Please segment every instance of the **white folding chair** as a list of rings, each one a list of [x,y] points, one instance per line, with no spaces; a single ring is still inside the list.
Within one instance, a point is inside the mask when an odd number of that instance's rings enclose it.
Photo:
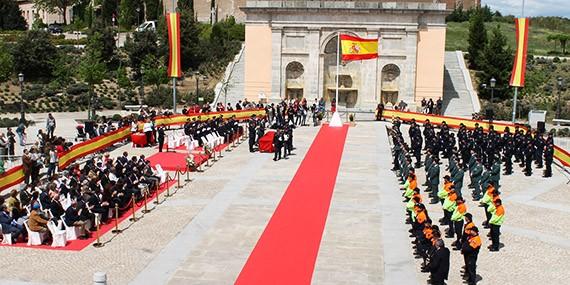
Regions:
[[[160,177],[160,183],[162,183],[166,182],[166,175],[165,171],[162,168],[160,164],[157,164],[155,167],[155,168],[157,172],[157,176]]]
[[[47,234],[45,233],[31,231],[29,227],[29,220],[26,220],[24,224],[26,229],[28,233],[28,240],[27,244],[28,246],[35,245],[41,245],[47,236]]]
[[[0,244],[8,245],[12,245],[12,234],[10,233],[6,233],[8,234],[3,233],[3,230],[1,224],[0,225],[0,231],[2,234],[2,243]]]
[[[48,229],[50,230],[52,237],[52,242],[51,246],[54,247],[65,247],[66,245],[66,230],[62,230],[58,228],[57,227],[53,221],[49,221],[48,224]]]
[[[69,226],[65,221],[65,215],[64,213],[61,217],[66,233],[66,240],[70,241],[79,239],[78,238],[78,237],[84,235],[84,232],[83,227],[75,226]]]
[[[71,196],[70,193],[67,193],[66,197],[62,203],[61,203],[64,210],[66,210],[71,206],[72,202]]]

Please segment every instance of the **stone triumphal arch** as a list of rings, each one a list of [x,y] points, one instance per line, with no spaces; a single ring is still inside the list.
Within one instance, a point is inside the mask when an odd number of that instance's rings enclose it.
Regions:
[[[360,108],[373,108],[380,102],[390,105],[402,99],[412,107],[423,98],[438,98],[442,96],[445,40],[445,17],[448,13],[444,4],[426,0],[385,2],[381,1],[336,1],[330,0],[294,1],[252,1],[242,8],[246,15],[245,71],[244,96],[251,100],[258,100],[259,94],[268,94],[269,101],[278,101],[282,99],[304,97],[310,100],[324,98],[328,103],[334,96],[336,85],[337,40],[339,32],[365,38],[379,38],[379,58],[373,60],[342,62],[339,68],[339,106]]]

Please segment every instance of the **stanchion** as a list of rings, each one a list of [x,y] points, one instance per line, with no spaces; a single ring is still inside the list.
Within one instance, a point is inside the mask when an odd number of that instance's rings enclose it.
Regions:
[[[146,213],[145,214],[150,212],[152,211],[148,209],[147,204],[148,194],[148,190],[144,192],[144,208],[142,212],[142,213]]]
[[[216,156],[216,147],[214,144],[214,147],[212,149],[213,158],[213,162],[216,162],[217,161]]]
[[[187,178],[186,176],[185,182],[189,182],[193,180],[190,179],[190,168],[188,167],[186,168],[186,172]]]
[[[133,195],[131,202],[132,202],[132,218],[129,219],[129,221],[135,222],[139,219],[137,217],[136,219],[135,204],[135,199]]]
[[[165,197],[169,197],[171,196],[170,193],[169,189],[170,189],[169,185],[167,183],[166,188],[166,192]],[[168,173],[167,176],[166,181],[170,181],[172,180]]]
[[[157,205],[161,204],[160,203],[159,198],[159,187],[157,184],[157,187],[155,191],[156,191],[156,201],[152,202]],[[166,180],[166,187],[168,187],[168,180]]]
[[[181,179],[180,175],[181,177],[181,171],[179,170],[177,170],[177,187],[175,188],[180,189],[182,188],[180,181]]]
[[[115,228],[116,229],[112,230],[112,233],[118,234],[122,232],[123,231],[118,228],[118,222],[119,216],[118,218],[119,212],[119,208],[118,204],[115,204]]]
[[[99,221],[95,221],[97,222],[96,241],[97,239],[96,243],[93,244],[94,247],[99,248],[104,246],[104,244],[100,242],[100,225]]]

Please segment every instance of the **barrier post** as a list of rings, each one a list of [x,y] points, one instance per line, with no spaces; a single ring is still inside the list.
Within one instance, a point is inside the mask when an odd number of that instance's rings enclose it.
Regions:
[[[191,181],[190,176],[190,169],[187,165],[186,169],[186,173],[187,177],[186,176],[185,182],[189,182]]]
[[[93,275],[93,284],[96,285],[107,285],[107,276],[105,272],[95,272]]]
[[[93,244],[94,247],[99,248],[104,246],[104,244],[100,242],[100,222],[96,220],[97,224],[96,239],[96,243]]]
[[[212,147],[213,158],[213,162],[216,162],[217,161],[216,156],[216,146],[214,145],[213,149]]]
[[[182,188],[180,181],[181,181],[181,177],[180,177],[182,172],[179,170],[177,170],[177,187],[175,188],[180,189]]]
[[[119,208],[118,204],[115,204],[115,228],[116,229],[112,230],[112,233],[118,234],[122,232],[123,231],[118,228],[118,218]]]
[[[148,194],[148,190],[144,192],[144,208],[142,212],[146,214],[147,213],[151,212],[152,211],[148,209],[147,204]]]
[[[132,202],[132,218],[129,219],[129,221],[135,222],[139,219],[136,218],[135,205],[135,199],[133,195],[131,202]]]
[[[156,191],[156,202],[155,200],[154,204],[158,205],[160,204],[159,197],[159,187],[157,184],[157,187],[155,191]],[[165,182],[167,183],[166,185],[168,188],[168,180]]]

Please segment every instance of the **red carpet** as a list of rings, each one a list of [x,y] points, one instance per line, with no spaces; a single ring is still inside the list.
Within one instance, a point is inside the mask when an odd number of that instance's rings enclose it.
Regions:
[[[176,152],[170,151],[169,152],[163,151],[164,152],[159,152],[147,158],[150,162],[154,168],[159,163],[163,169],[163,170],[168,171],[184,170],[186,166],[186,162],[187,152],[183,151]],[[194,153],[194,158],[196,165],[200,165],[205,163],[207,156],[202,154],[198,154]],[[223,144],[215,148],[218,156],[219,149],[223,150],[230,145],[228,144]],[[196,147],[195,152],[202,151],[202,147]]]
[[[280,284],[297,285],[310,284],[324,228],[348,130],[347,124],[341,128],[331,128],[325,125],[320,130],[269,222],[242,270],[235,284],[255,285],[260,284]]]
[[[51,247],[51,243],[47,245],[32,246],[28,246],[26,242],[18,243],[11,245],[0,245],[0,246],[13,247],[18,247],[38,249],[64,250],[69,251],[81,251],[92,243],[96,241],[96,234],[94,231],[91,238],[84,240],[78,240],[68,241],[66,247]],[[104,234],[114,229],[115,224],[114,219],[109,219],[109,224],[103,225],[100,226],[100,231],[101,241],[103,242],[109,239],[107,236],[105,239],[102,238]],[[132,211],[128,210],[123,213],[123,215],[119,216],[119,225],[125,220],[132,217]],[[170,187],[176,183],[176,181],[171,181],[168,183],[164,183],[160,186],[159,193],[166,191],[167,187]],[[155,201],[156,191],[153,195],[148,197],[147,207],[151,210],[153,206],[152,202]],[[137,211],[143,207],[144,207],[144,203],[142,201],[135,205],[135,211]],[[137,213],[137,217],[141,218],[141,213]],[[123,229],[124,227],[119,226],[119,229]]]

